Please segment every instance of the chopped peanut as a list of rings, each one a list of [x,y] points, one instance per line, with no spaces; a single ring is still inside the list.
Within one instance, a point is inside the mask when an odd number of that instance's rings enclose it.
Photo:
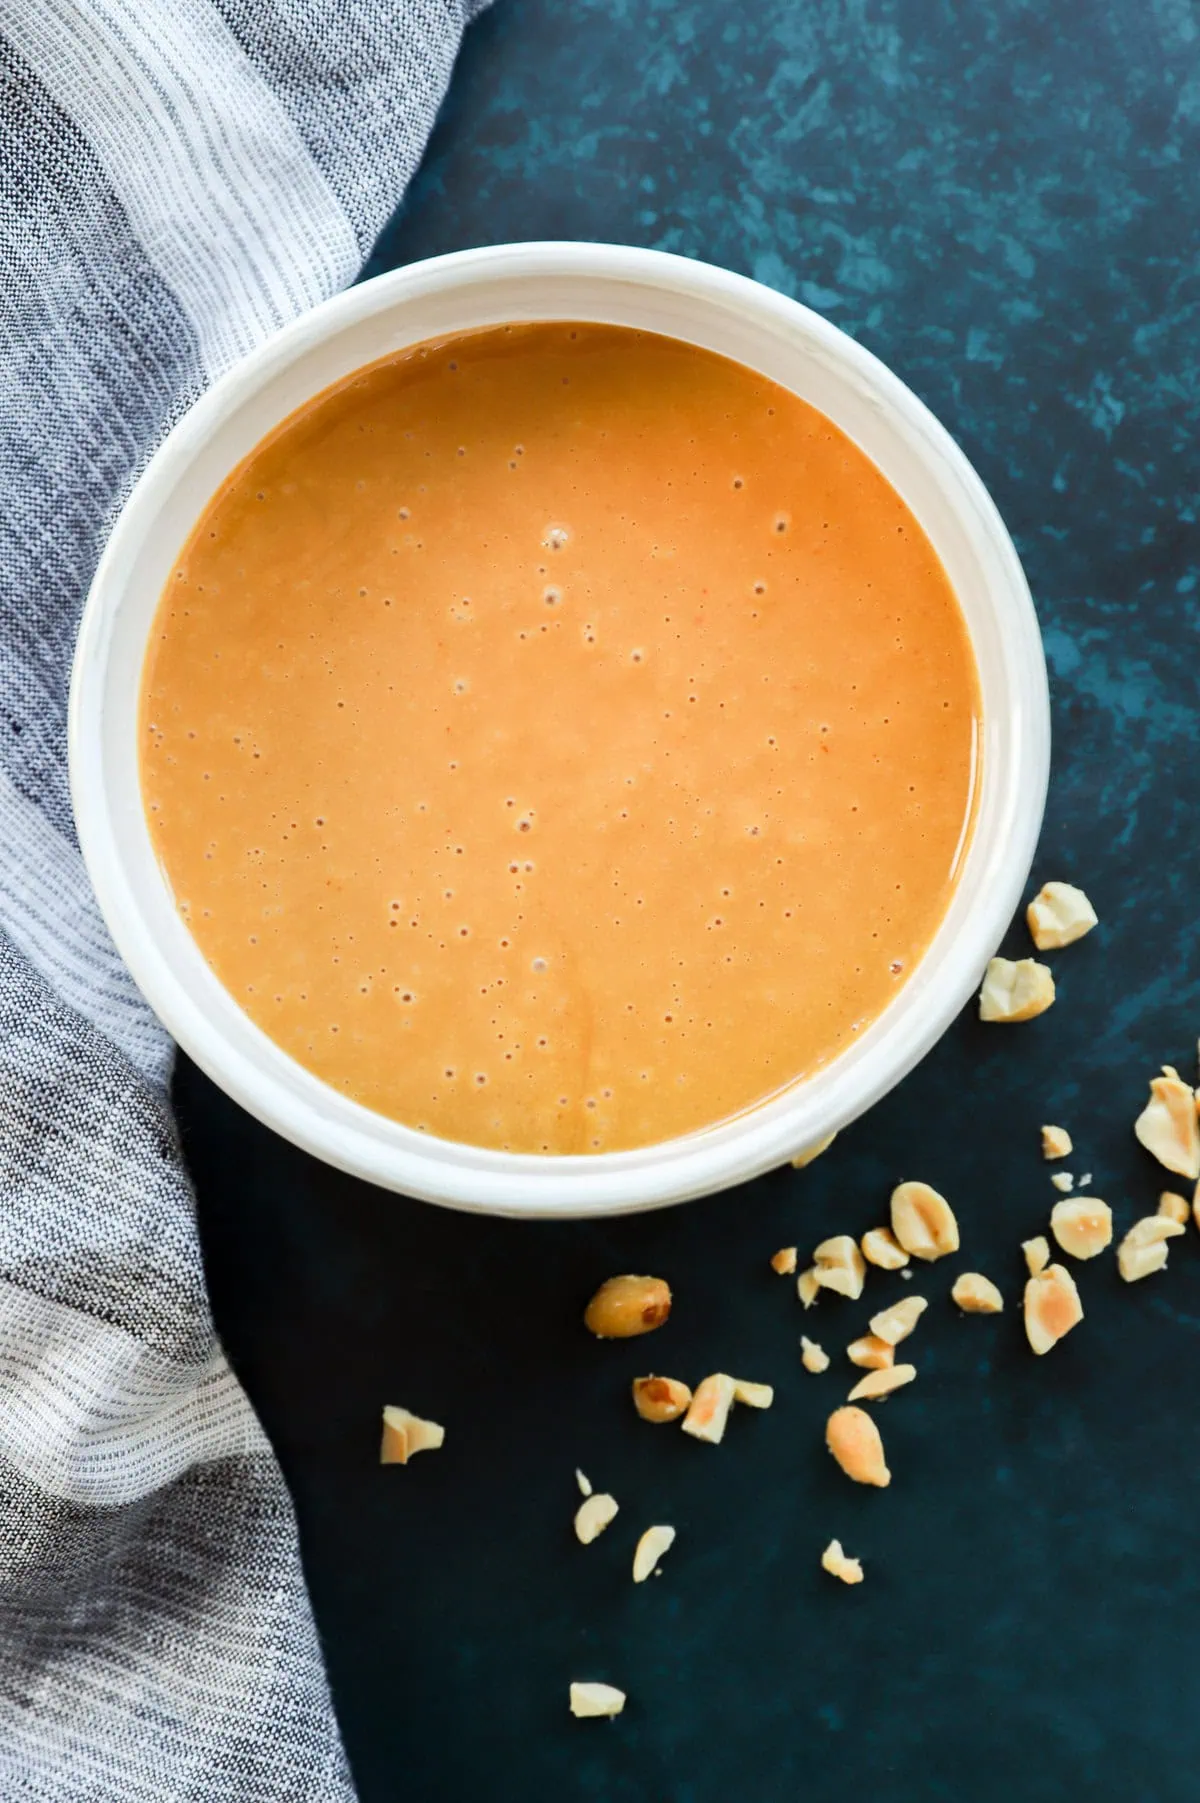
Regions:
[[[796,1272],[798,1247],[792,1246],[782,1248],[774,1254],[770,1260],[771,1267],[778,1275],[791,1275]]]
[[[959,1250],[959,1234],[956,1218],[946,1199],[924,1182],[904,1182],[897,1186],[891,1197],[891,1222],[894,1235],[903,1249],[915,1257],[930,1262]]]
[[[819,1344],[811,1340],[805,1336],[801,1336],[801,1361],[807,1371],[814,1374],[821,1374],[829,1368],[830,1361],[829,1356]]]
[[[916,1295],[906,1297],[871,1318],[869,1325],[872,1335],[894,1346],[911,1334],[928,1305],[925,1298]]]
[[[1054,979],[1048,967],[1030,959],[1014,961],[994,957],[988,965],[979,997],[979,1017],[984,1022],[1013,1023],[1024,1022],[1046,1011],[1055,1001]]]
[[[817,1300],[821,1286],[817,1269],[813,1267],[801,1272],[797,1280],[797,1293],[803,1305],[806,1310],[813,1306]]]
[[[855,1300],[861,1296],[865,1278],[865,1263],[857,1242],[849,1235],[838,1235],[827,1239],[817,1246],[813,1254],[814,1266],[819,1286]]]
[[[645,1530],[638,1542],[634,1555],[632,1573],[634,1583],[642,1583],[654,1573],[660,1558],[672,1545],[676,1537],[674,1526],[654,1525]]]
[[[1157,1213],[1182,1225],[1186,1225],[1191,1215],[1189,1204],[1183,1196],[1172,1192],[1162,1192],[1159,1197]]]
[[[794,1168],[800,1169],[804,1168],[825,1152],[834,1142],[837,1136],[836,1130],[792,1158],[791,1162]]]
[[[1098,924],[1098,917],[1086,894],[1070,884],[1054,881],[1047,883],[1028,906],[1026,914],[1028,928],[1038,950],[1060,949],[1078,940]]]
[[[774,1391],[772,1386],[747,1380],[733,1379],[733,1398],[735,1403],[761,1410],[769,1409],[773,1404]]]
[[[1030,1277],[1037,1277],[1044,1271],[1050,1261],[1050,1249],[1048,1241],[1044,1236],[1037,1236],[1021,1243]]]
[[[896,1364],[889,1368],[870,1371],[854,1385],[847,1399],[851,1403],[861,1400],[872,1400],[884,1398],[896,1389],[913,1381],[917,1373],[916,1367],[910,1364]]]
[[[1091,1259],[1108,1247],[1113,1236],[1111,1208],[1103,1201],[1092,1197],[1074,1197],[1056,1204],[1051,1214],[1050,1226],[1052,1234],[1062,1250],[1081,1260]]]
[[[1172,1067],[1163,1066],[1163,1075],[1150,1080],[1151,1099],[1135,1123],[1135,1134],[1141,1144],[1168,1170],[1194,1180],[1200,1177],[1200,1123],[1197,1119],[1195,1095],[1191,1088],[1181,1080]]]
[[[909,1263],[909,1255],[899,1244],[889,1227],[874,1228],[863,1235],[859,1245],[867,1262],[884,1270],[898,1270]]]
[[[646,1276],[623,1275],[607,1280],[593,1296],[584,1314],[584,1324],[598,1338],[633,1337],[656,1329],[664,1324],[669,1317],[672,1299],[669,1287],[662,1279]]]
[[[1197,1182],[1193,1194],[1192,1209],[1193,1219],[1198,1229],[1200,1229],[1200,1182]]]
[[[719,1444],[723,1437],[729,1414],[734,1402],[734,1380],[725,1373],[715,1373],[703,1379],[696,1389],[690,1406],[682,1423],[683,1431],[696,1438],[714,1444]]]
[[[583,1497],[590,1497],[593,1493],[593,1487],[590,1480],[580,1469],[576,1467],[575,1476],[578,1487]]]
[[[643,1419],[656,1423],[673,1422],[686,1412],[692,1400],[692,1390],[682,1381],[671,1378],[649,1375],[633,1379],[632,1394],[636,1410]]]
[[[1052,1263],[1048,1268],[1029,1279],[1025,1287],[1024,1314],[1027,1337],[1035,1354],[1042,1355],[1048,1351],[1083,1318],[1083,1309],[1073,1277],[1065,1267]]]
[[[966,1272],[959,1276],[951,1291],[951,1299],[966,1313],[997,1313],[1002,1311],[1004,1305],[1001,1293],[995,1284],[984,1275],[974,1272]]]
[[[1060,1172],[1052,1175],[1050,1180],[1053,1186],[1062,1193],[1068,1193],[1074,1188],[1074,1176],[1068,1172]]]
[[[587,1496],[577,1509],[574,1519],[574,1527],[577,1539],[584,1545],[590,1545],[610,1523],[618,1512],[619,1505],[609,1493],[594,1493]]]
[[[1185,1232],[1185,1225],[1161,1214],[1140,1219],[1129,1229],[1118,1250],[1118,1269],[1125,1282],[1133,1282],[1162,1269],[1167,1263],[1168,1249],[1166,1241]]]
[[[885,1369],[894,1363],[894,1348],[890,1343],[874,1334],[859,1337],[847,1347],[847,1355],[851,1362],[860,1367],[874,1370]]]
[[[881,1437],[876,1423],[866,1411],[854,1406],[842,1406],[831,1414],[827,1423],[827,1446],[844,1472],[855,1482],[885,1488],[890,1484],[891,1476],[886,1464]]]
[[[850,1558],[844,1552],[839,1540],[833,1538],[822,1555],[821,1564],[824,1570],[850,1586],[863,1582],[863,1571],[861,1561],[856,1558]]]
[[[1085,1189],[1092,1183],[1092,1173],[1088,1172],[1081,1175],[1078,1180],[1081,1187]]]
[[[415,1416],[405,1409],[389,1405],[382,1410],[383,1426],[380,1459],[381,1464],[406,1464],[413,1455],[421,1451],[438,1449],[444,1444],[445,1430],[440,1424]]]
[[[1049,1161],[1068,1156],[1074,1148],[1071,1136],[1063,1127],[1051,1125],[1043,1125],[1041,1129],[1042,1157]]]
[[[570,1686],[570,1710],[573,1716],[580,1718],[591,1717],[612,1717],[621,1713],[626,1703],[626,1693],[615,1687],[599,1682],[572,1682]]]

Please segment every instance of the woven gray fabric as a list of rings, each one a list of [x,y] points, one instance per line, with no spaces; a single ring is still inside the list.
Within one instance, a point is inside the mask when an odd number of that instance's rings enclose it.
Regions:
[[[473,0],[0,0],[0,865],[0,1794],[7,1803],[274,1803],[342,1803],[353,1796],[301,1573],[293,1512],[275,1460],[214,1336],[188,1188],[166,1096],[172,1048],[121,966],[91,896],[73,833],[64,755],[69,664],[81,606],[109,521],[161,435],[212,379],[274,328],[351,281],[422,154]]]

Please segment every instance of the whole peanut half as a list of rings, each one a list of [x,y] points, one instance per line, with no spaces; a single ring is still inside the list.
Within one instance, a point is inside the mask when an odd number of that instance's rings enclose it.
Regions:
[[[638,1414],[649,1422],[664,1423],[676,1420],[686,1412],[692,1400],[692,1391],[686,1384],[673,1378],[650,1375],[633,1379],[632,1387],[633,1401]]]
[[[826,1436],[828,1448],[846,1475],[857,1483],[886,1488],[892,1480],[886,1464],[881,1436],[874,1420],[866,1411],[853,1405],[846,1405],[832,1412],[828,1420]]]
[[[598,1289],[585,1310],[584,1321],[587,1328],[598,1338],[620,1338],[636,1336],[660,1328],[669,1318],[672,1300],[670,1288],[663,1279],[649,1276],[621,1275],[608,1280]]]
[[[931,1262],[959,1250],[959,1233],[956,1218],[948,1202],[927,1183],[909,1181],[896,1186],[891,1198],[891,1222],[894,1235],[903,1249],[915,1257]]]

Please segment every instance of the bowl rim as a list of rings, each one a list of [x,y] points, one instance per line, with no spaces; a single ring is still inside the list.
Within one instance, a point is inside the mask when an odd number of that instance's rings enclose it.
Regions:
[[[583,242],[534,241],[452,253],[392,270],[340,293],[285,326],[220,377],[180,419],[152,455],[122,506],[97,567],[84,608],[71,675],[68,734],[71,792],[81,849],[104,919],[142,993],[181,1047],[234,1100],[286,1139],[334,1166],[383,1187],[468,1211],[535,1217],[616,1214],[682,1202],[757,1176],[864,1113],[924,1057],[968,999],[1020,900],[1040,830],[1049,770],[1049,695],[1040,631],[1020,562],[992,499],[961,448],[919,398],[873,354],[811,309],[742,275],[672,253]],[[240,1046],[191,998],[156,937],[121,852],[108,793],[105,694],[109,640],[143,536],[168,493],[204,443],[276,376],[338,333],[416,299],[513,276],[582,278],[654,289],[754,314],[793,334],[900,416],[922,454],[954,480],[964,499],[962,518],[989,555],[1007,599],[1004,629],[1021,716],[1004,782],[998,843],[981,847],[973,831],[963,867],[987,860],[981,905],[943,952],[942,984],[896,1026],[896,1004],[914,988],[942,939],[941,929],[902,991],[859,1041],[816,1073],[730,1121],[635,1151],[581,1155],[499,1153],[418,1133],[343,1097],[290,1058],[240,1011],[210,971],[211,980],[249,1029]]]

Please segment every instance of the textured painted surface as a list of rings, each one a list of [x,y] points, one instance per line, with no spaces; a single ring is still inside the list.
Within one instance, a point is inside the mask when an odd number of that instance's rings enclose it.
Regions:
[[[1054,1196],[1037,1150],[1040,1121],[1063,1120],[1123,1228],[1163,1187],[1128,1131],[1158,1061],[1191,1067],[1200,1014],[1193,803],[1200,553],[1195,527],[1200,411],[1200,285],[1195,180],[1200,102],[1200,21],[1184,0],[1087,0],[1058,11],[1007,0],[976,7],[893,0],[835,5],[508,0],[475,28],[430,159],[376,266],[472,244],[541,236],[623,239],[703,256],[752,273],[814,305],[885,358],[931,404],[978,465],[1018,541],[1043,621],[1052,678],[1057,752],[1038,877],[1077,877],[1099,906],[1103,928],[1055,960],[1061,1001],[1043,1021],[1005,1033],[964,1018],[909,1082],[804,1175],[788,1171],[690,1209],[612,1225],[529,1228],[459,1219],[369,1191],[284,1148],[185,1070],[180,1079],[221,1327],[292,1479],[339,1706],[365,1803],[595,1799],[599,1803],[1059,1802],[1062,1797],[1193,1803],[1200,1750],[1200,1678],[1193,1655],[1200,1563],[1192,1522],[1200,1466],[1200,1247],[1190,1229],[1163,1276],[1126,1290],[1107,1258],[1079,1270],[1086,1322],[1043,1361],[1028,1354],[1019,1329],[1020,1239],[1043,1228]],[[880,1413],[895,1482],[887,1493],[854,1490],[822,1451],[822,1421],[854,1376],[839,1353],[870,1311],[830,1299],[807,1318],[764,1261],[777,1244],[872,1225],[896,1179],[932,1180],[959,1208],[965,1259],[874,1285],[878,1300],[913,1289],[932,1301],[912,1346],[920,1377]],[[623,1387],[646,1367],[696,1377],[720,1365],[779,1385],[774,1413],[736,1418],[720,1450],[635,1420]],[[654,1341],[597,1347],[576,1322],[595,1281],[626,1268],[662,1271],[677,1287],[676,1317]],[[386,1396],[448,1422],[445,1452],[385,1474],[373,1465],[377,1406]],[[570,1538],[577,1462],[623,1503],[617,1523],[587,1551]],[[973,1265],[997,1279],[1010,1303],[1001,1321],[961,1320],[946,1299],[954,1271]],[[570,1722],[565,1687],[573,1676],[620,1682],[632,1699],[618,1724]],[[627,1573],[636,1533],[656,1519],[680,1530],[661,1579],[635,1589]],[[851,1593],[817,1569],[831,1534],[866,1561],[867,1583]],[[801,1327],[839,1356],[825,1378],[800,1370]]]

